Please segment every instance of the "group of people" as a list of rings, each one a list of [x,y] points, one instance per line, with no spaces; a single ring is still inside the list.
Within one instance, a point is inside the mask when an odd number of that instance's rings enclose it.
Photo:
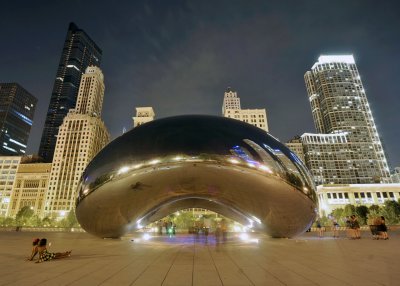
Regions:
[[[159,220],[157,224],[158,232],[159,235],[162,235],[162,229],[164,226],[165,230],[165,233],[168,235],[175,235],[176,233],[176,224],[170,221],[163,221]]]
[[[48,261],[54,259],[59,259],[68,257],[71,255],[71,251],[68,251],[60,253],[61,252],[55,253],[49,252],[47,249],[47,239],[45,238],[40,239],[36,237],[33,241],[32,246],[32,251],[31,256],[27,258],[27,260],[32,261],[33,261],[37,254],[38,258],[35,263],[40,263],[46,261]]]
[[[386,240],[389,239],[387,231],[387,227],[385,223],[385,219],[384,216],[379,216],[381,217],[371,218],[367,221],[370,228],[373,239],[377,240],[380,239]],[[350,216],[346,217],[345,223],[346,227],[346,232],[347,238],[352,239],[361,239],[360,225],[355,214]],[[332,220],[332,230],[334,239],[339,237],[339,224],[336,220]],[[320,220],[317,220],[316,225],[319,237],[323,237],[325,228],[321,224]]]

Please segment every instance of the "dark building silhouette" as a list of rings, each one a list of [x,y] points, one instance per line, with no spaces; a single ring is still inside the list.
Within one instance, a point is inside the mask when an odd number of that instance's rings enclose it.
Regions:
[[[31,128],[33,121],[34,114],[37,102],[36,98],[17,83],[0,83],[0,155],[24,155],[26,149]]]
[[[45,124],[41,139],[39,150],[39,155],[47,162],[52,162],[59,127],[62,123],[64,118],[70,109],[75,108],[76,101],[80,83],[81,77],[89,65],[100,66],[102,51],[96,44],[83,30],[78,28],[74,23],[70,23],[60,60],[46,117]]]

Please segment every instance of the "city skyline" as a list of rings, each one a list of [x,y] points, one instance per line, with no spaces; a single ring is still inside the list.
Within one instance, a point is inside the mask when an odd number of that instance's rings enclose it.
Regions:
[[[396,108],[400,105],[399,88],[396,84],[399,68],[394,56],[399,48],[399,42],[396,38],[396,27],[400,24],[395,12],[399,4],[389,1],[377,5],[371,1],[337,2],[323,13],[319,13],[321,4],[317,5],[312,1],[303,3],[245,5],[245,2],[222,2],[211,5],[187,2],[167,4],[163,3],[122,3],[116,7],[96,7],[87,3],[72,1],[68,4],[44,2],[40,5],[29,4],[19,11],[16,4],[7,3],[5,8],[10,12],[0,20],[9,45],[0,47],[1,54],[6,55],[0,62],[0,82],[17,82],[38,97],[39,101],[27,153],[37,153],[58,61],[68,24],[73,21],[90,35],[103,51],[102,67],[106,80],[103,118],[113,138],[121,134],[123,127],[130,128],[133,109],[139,106],[152,106],[157,112],[157,118],[182,114],[206,114],[219,115],[224,91],[228,85],[235,89],[250,107],[268,109],[270,133],[284,142],[296,135],[315,131],[306,91],[303,80],[303,75],[321,54],[354,54],[378,128],[392,168],[400,165],[400,155],[396,148],[400,133],[396,125],[400,118]],[[40,17],[56,10],[61,12],[55,16]],[[81,9],[72,15],[70,6],[75,5]],[[119,15],[118,20],[109,20],[108,14]],[[38,29],[42,31],[39,36],[31,31]],[[26,40],[26,45],[19,45],[21,39]],[[87,12],[93,10],[89,18]]]

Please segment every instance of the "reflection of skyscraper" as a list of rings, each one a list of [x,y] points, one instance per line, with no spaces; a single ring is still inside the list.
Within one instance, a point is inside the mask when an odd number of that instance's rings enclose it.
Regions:
[[[304,76],[315,125],[318,134],[306,134],[302,136],[307,165],[317,179],[317,183],[371,183],[389,180],[389,170],[385,155],[360,77],[353,56],[346,55],[344,56],[320,56],[317,63]]]
[[[45,213],[52,216],[61,217],[74,208],[78,183],[83,171],[91,160],[109,141],[109,134],[105,126],[100,117],[104,93],[104,79],[101,71],[98,67],[93,66],[86,68],[86,72],[82,77],[79,90],[76,108],[70,110],[59,130],[53,161],[45,209]]]
[[[59,127],[62,123],[69,110],[75,107],[79,86],[82,74],[89,65],[93,65],[100,66],[102,52],[93,40],[82,30],[77,27],[74,23],[70,23],[59,64],[47,114],[44,129],[42,135],[39,151],[39,155],[44,158],[46,162],[51,162],[53,157]]]
[[[36,98],[19,85],[15,83],[0,83],[0,155],[24,155],[26,149],[35,111],[37,100]]]
[[[237,95],[237,92],[232,90],[230,87],[224,92],[224,97],[222,109],[222,113],[224,117],[232,118],[238,120],[242,121],[257,127],[268,132],[268,125],[266,111],[265,109],[241,109],[240,99]]]

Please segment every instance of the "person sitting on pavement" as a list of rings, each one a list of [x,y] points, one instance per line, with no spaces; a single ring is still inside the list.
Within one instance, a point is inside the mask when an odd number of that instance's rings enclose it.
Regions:
[[[35,238],[32,243],[32,251],[31,256],[27,258],[27,260],[32,261],[34,258],[38,253],[38,245],[40,240],[39,238]]]
[[[53,259],[59,259],[68,257],[71,255],[71,251],[68,251],[60,253],[52,253],[48,251],[46,247],[47,243],[47,239],[46,238],[42,238],[39,242],[38,247],[39,254],[39,258],[37,262],[36,260],[36,263],[40,263],[45,261],[49,261]]]

